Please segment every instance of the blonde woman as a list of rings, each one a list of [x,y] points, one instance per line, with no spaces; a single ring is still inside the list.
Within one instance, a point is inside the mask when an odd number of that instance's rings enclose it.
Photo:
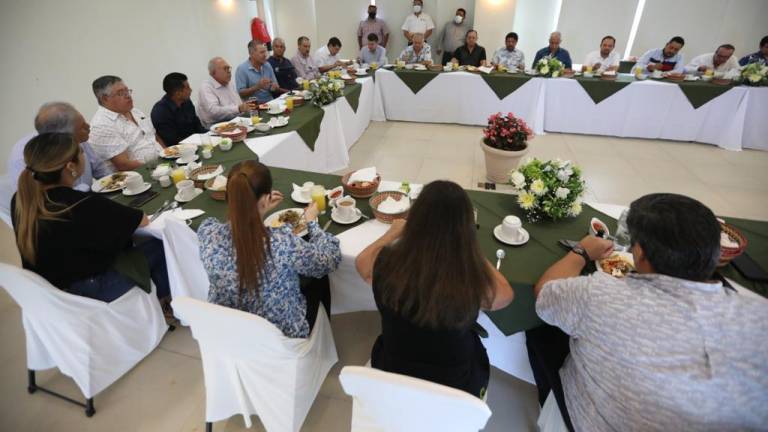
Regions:
[[[118,298],[136,285],[138,281],[116,270],[115,262],[119,255],[132,252],[134,246],[132,237],[137,227],[148,225],[148,219],[141,211],[118,204],[102,196],[72,189],[84,168],[84,154],[72,134],[45,133],[35,137],[24,147],[25,168],[18,178],[18,189],[11,202],[12,218],[23,267],[39,274],[55,286],[70,293],[109,302]],[[166,298],[170,293],[162,243],[153,238],[135,247],[145,256],[159,298]]]

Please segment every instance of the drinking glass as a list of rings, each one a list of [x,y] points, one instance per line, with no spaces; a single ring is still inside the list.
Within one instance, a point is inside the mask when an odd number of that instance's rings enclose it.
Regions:
[[[310,86],[310,81],[305,79],[302,83],[303,88],[305,91],[309,90]]]
[[[145,158],[145,164],[148,169],[150,173],[157,167],[158,163],[159,154],[156,152],[155,152],[148,154]]]
[[[325,191],[324,186],[320,185],[316,185],[311,188],[311,200],[316,203],[319,212],[323,214],[326,208]]]
[[[285,101],[286,103],[286,110],[288,111],[292,111],[294,107],[294,100],[291,96],[287,97]]]
[[[186,179],[186,175],[185,171],[183,167],[176,167],[171,173],[171,179],[175,185],[178,182]]]
[[[614,241],[615,249],[626,252],[630,250],[631,244],[631,240],[629,231],[627,225],[627,219],[629,211],[628,209],[623,211],[618,221],[617,229],[614,237]]]

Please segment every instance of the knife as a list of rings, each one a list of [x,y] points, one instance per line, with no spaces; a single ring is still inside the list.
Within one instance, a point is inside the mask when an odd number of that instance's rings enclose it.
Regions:
[[[149,219],[150,222],[154,221],[163,211],[167,210],[168,207],[171,201],[167,200],[161,205],[162,206],[151,215]]]
[[[332,222],[332,220],[330,219],[324,224],[323,228],[322,226],[323,231],[327,231]]]

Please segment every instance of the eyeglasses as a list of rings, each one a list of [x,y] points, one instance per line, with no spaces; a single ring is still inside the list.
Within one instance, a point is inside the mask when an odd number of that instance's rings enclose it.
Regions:
[[[114,96],[125,97],[132,95],[133,90],[131,89],[121,89],[113,94]]]

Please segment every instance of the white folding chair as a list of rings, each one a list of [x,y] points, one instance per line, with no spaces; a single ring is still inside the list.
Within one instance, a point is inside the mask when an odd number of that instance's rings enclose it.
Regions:
[[[0,283],[21,308],[26,341],[29,393],[40,390],[86,408],[85,412],[88,417],[94,415],[93,397],[113,383],[131,369],[157,346],[168,328],[153,287],[152,293],[147,293],[136,287],[124,295],[110,303],[70,294],[56,288],[35,273],[0,262]],[[56,367],[64,374],[73,379],[87,400],[85,404],[38,386],[35,381],[35,371],[48,369]]]
[[[322,304],[309,339],[288,338],[273,324],[257,315],[189,298],[174,298],[172,304],[176,315],[190,325],[193,336],[199,343],[206,389],[206,431],[212,431],[212,422],[223,420],[237,414],[241,414],[247,427],[251,427],[250,415],[258,415],[267,431],[287,432],[299,430],[328,372],[338,359],[329,320]]]
[[[568,430],[563,419],[553,392],[550,391],[540,412],[537,422],[539,428],[539,432],[567,432]]]
[[[477,431],[484,428],[491,414],[491,410],[482,400],[463,391],[428,381],[366,367],[346,366],[340,372],[340,381],[345,392],[353,398],[351,432],[400,432],[433,430],[444,432],[460,432]]]

